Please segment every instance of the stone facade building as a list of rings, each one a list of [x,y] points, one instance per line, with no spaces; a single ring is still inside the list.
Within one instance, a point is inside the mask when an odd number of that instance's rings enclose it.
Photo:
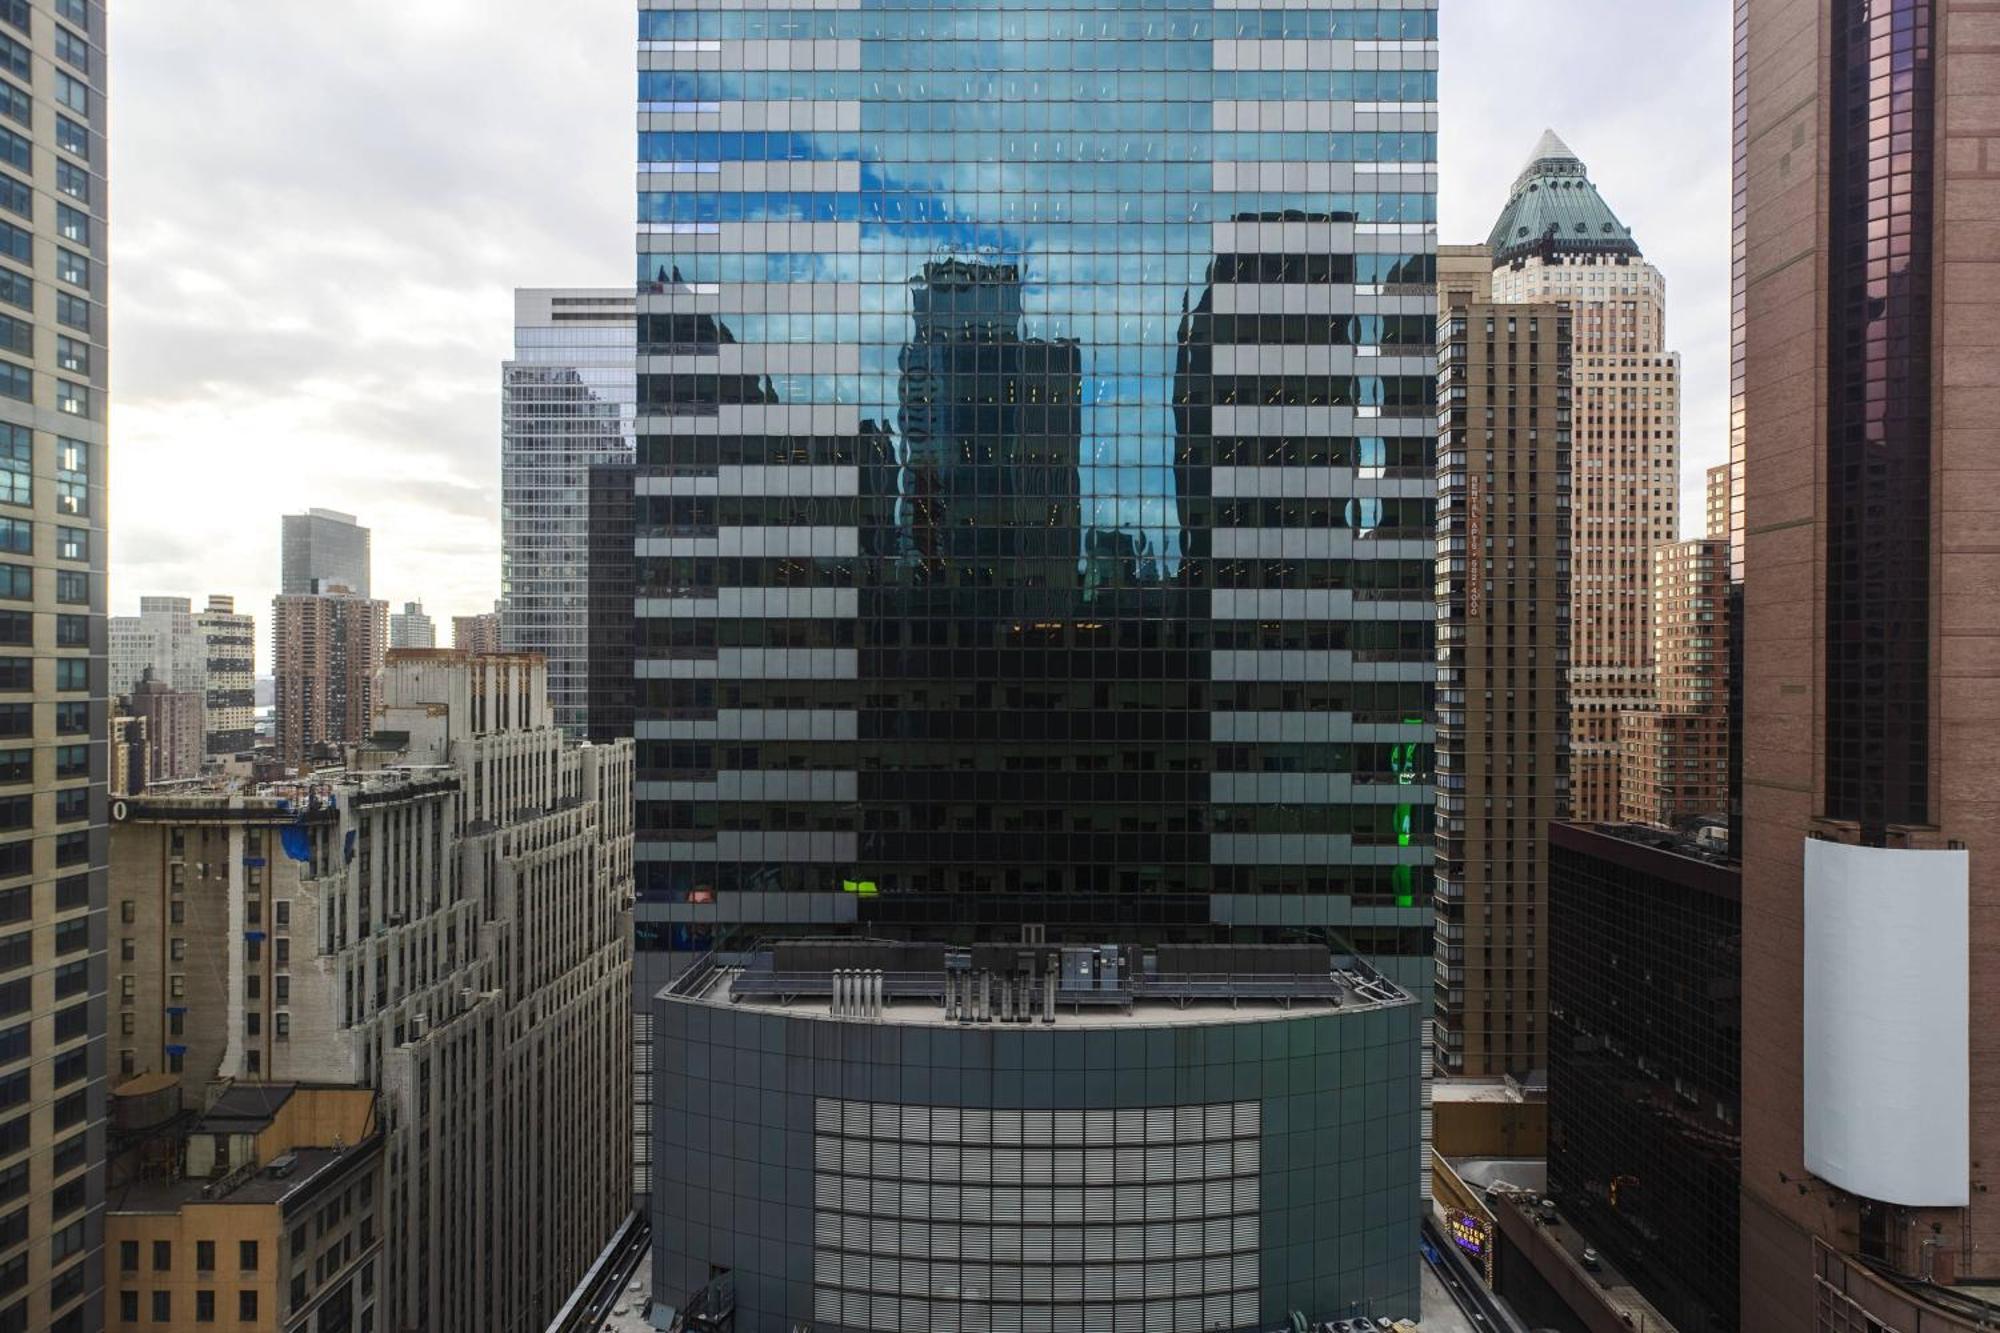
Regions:
[[[325,780],[267,789],[227,787],[127,805],[113,854],[119,952],[117,1063],[122,1075],[174,1074],[194,1105],[213,1087],[302,1082],[377,1090],[385,1160],[380,1328],[443,1333],[526,1333],[543,1328],[630,1208],[631,1105],[630,928],[632,758],[630,743],[576,747],[550,722],[539,659],[414,649],[389,655],[368,745],[350,750],[350,766]]]
[[[1439,343],[1438,822],[1436,842],[1436,1054],[1440,1074],[1523,1079],[1547,1067],[1547,948],[1547,824],[1565,814],[1569,802],[1569,689],[1573,321],[1568,305],[1485,300],[1492,270],[1483,247],[1447,250],[1441,261]]]
[[[1574,343],[1572,548],[1571,772],[1573,817],[1586,821],[1615,821],[1619,814],[1619,715],[1653,706],[1651,585],[1654,549],[1679,538],[1680,357],[1666,347],[1666,280],[1598,193],[1582,161],[1551,131],[1536,146],[1491,234],[1496,301],[1566,303],[1572,314]]]

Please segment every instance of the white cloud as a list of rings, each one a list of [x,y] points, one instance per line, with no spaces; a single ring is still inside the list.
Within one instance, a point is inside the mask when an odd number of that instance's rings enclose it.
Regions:
[[[262,616],[277,585],[279,516],[317,504],[355,512],[374,529],[374,591],[394,603],[421,598],[439,618],[487,609],[498,592],[499,365],[509,352],[514,286],[609,285],[630,280],[634,11],[624,2],[551,6],[522,0],[348,0],[333,23],[321,6],[268,4],[250,24],[232,0],[182,0],[123,11],[113,32],[113,606],[130,610],[141,594],[228,592]]]
[[[1731,8],[1727,0],[1670,0],[1650,5],[1606,0],[1444,0],[1441,21],[1441,241],[1462,244],[1485,239],[1511,184],[1544,128],[1554,128],[1586,163],[1597,187],[1668,281],[1668,345],[1683,354],[1683,529],[1694,536],[1702,529],[1704,471],[1727,456],[1729,339]]]
[[[347,0],[333,23],[323,5],[264,4],[249,23],[236,0],[178,0],[121,10],[113,39],[113,607],[130,610],[141,594],[230,592],[262,616],[276,585],[279,515],[317,504],[356,512],[375,529],[375,592],[393,602],[421,598],[438,618],[485,609],[498,591],[498,382],[511,335],[511,288],[534,285],[614,285],[630,280],[634,13],[626,0]],[[1686,454],[1697,514],[1701,465],[1722,459],[1727,419],[1729,5],[1723,0],[1634,5],[1605,0],[1444,0],[1443,238],[1482,239],[1521,161],[1545,125],[1562,132],[1670,283],[1671,339],[1687,358]]]

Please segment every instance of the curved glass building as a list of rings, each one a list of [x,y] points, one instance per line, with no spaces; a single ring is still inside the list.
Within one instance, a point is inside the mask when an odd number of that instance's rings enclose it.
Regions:
[[[646,1],[639,12],[637,554],[640,940],[643,988],[719,938],[841,929],[907,939],[1247,940],[1335,929],[1400,981],[1427,986],[1432,684],[1436,15],[1432,0],[1283,8],[1183,0],[1003,0],[736,9]]]

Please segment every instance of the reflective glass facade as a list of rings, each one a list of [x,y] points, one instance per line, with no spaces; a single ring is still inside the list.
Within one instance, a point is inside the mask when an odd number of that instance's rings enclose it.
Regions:
[[[1931,0],[1845,0],[1834,8],[1830,97],[1833,141],[1828,164],[1826,691],[1826,815],[1858,821],[1879,841],[1883,825],[1930,823],[1931,500],[1933,168],[1933,21]]]
[[[1426,984],[1431,781],[1434,392],[1435,4],[1422,0],[1309,9],[1217,8],[1206,0],[1008,0],[923,4],[860,0],[843,8],[731,10],[648,4],[640,12],[637,598],[640,948],[705,949],[718,931],[856,927],[936,939],[1044,926],[1052,937],[1197,938],[1334,927],[1408,983]]]
[[[593,564],[592,468],[631,464],[633,392],[633,296],[628,290],[526,289],[516,292],[515,356],[504,365],[502,476],[503,503],[502,644],[507,651],[537,651],[547,660],[549,699],[556,723],[575,739],[591,735],[592,666],[601,658],[592,641],[592,588],[629,577],[629,557],[613,573]]]
[[[1575,1223],[1679,1330],[1738,1328],[1742,1078],[1742,901],[1740,868],[1662,831],[1557,822],[1549,824],[1549,1188]]]

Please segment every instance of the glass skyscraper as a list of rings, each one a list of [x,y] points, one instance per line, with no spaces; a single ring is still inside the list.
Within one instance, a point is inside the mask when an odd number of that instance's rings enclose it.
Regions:
[[[592,533],[592,468],[632,462],[633,298],[631,291],[596,289],[517,289],[514,355],[503,368],[502,523],[502,645],[508,652],[538,652],[547,661],[549,699],[555,722],[576,740],[591,734],[591,673],[598,656],[591,643]],[[630,559],[619,562],[629,576]]]
[[[1336,8],[1224,8],[1208,0],[861,0],[847,8],[721,10],[641,0],[636,543],[640,991],[719,938],[837,930],[926,939],[1260,941],[1331,930],[1410,985],[1427,985],[1433,739],[1435,0],[1361,0]]]

